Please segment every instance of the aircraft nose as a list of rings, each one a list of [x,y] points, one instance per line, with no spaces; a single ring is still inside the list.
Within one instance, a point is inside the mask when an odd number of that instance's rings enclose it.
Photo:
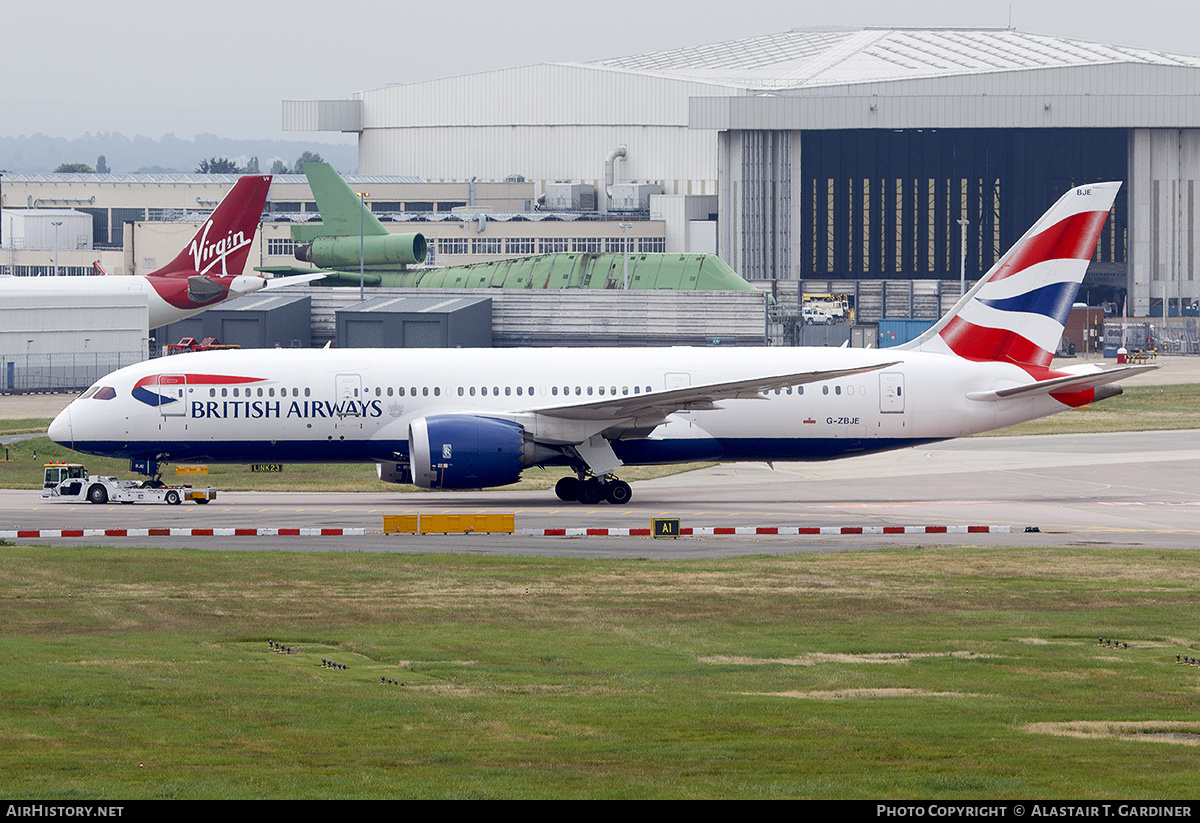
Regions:
[[[50,425],[47,432],[51,440],[62,445],[69,445],[73,441],[70,405],[56,416]]]
[[[266,284],[266,280],[262,277],[250,275],[239,275],[233,279],[230,285],[230,292],[237,294],[248,294],[263,288]]]

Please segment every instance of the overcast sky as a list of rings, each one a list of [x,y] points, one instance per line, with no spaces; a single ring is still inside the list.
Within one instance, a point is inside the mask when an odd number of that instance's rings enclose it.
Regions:
[[[0,136],[42,134],[67,138],[107,131],[158,139],[168,132],[187,139],[202,131],[232,138],[302,138],[281,130],[281,101],[288,99],[344,99],[360,89],[548,61],[585,61],[798,29],[834,26],[1012,26],[1020,31],[1200,55],[1200,3],[1169,0],[1022,0],[989,3],[937,0],[902,3],[897,0],[684,0],[608,0],[602,3],[567,0],[434,0],[407,2],[380,0],[196,0],[178,5],[155,0],[61,0],[51,3],[0,1],[0,27],[5,45],[0,84]],[[335,133],[320,133],[322,142],[339,140]]]

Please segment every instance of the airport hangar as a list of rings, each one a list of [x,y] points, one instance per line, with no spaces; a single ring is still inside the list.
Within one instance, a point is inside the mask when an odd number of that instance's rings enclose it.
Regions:
[[[678,198],[717,198],[717,252],[746,280],[804,281],[803,291],[846,291],[859,280],[959,281],[961,219],[967,219],[965,278],[977,279],[1060,194],[1075,184],[1109,179],[1126,181],[1080,295],[1095,303],[1128,301],[1129,315],[1144,316],[1200,299],[1195,238],[1200,220],[1195,197],[1200,168],[1200,58],[1000,29],[926,28],[797,31],[586,63],[546,63],[359,91],[348,100],[284,101],[284,129],[357,132],[360,172],[367,174],[416,173],[433,180],[500,179],[517,171],[543,191],[561,181],[593,184],[603,212],[606,188],[635,180]]]

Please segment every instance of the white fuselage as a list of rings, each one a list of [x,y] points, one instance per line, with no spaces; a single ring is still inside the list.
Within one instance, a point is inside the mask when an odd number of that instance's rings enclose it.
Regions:
[[[113,372],[72,404],[52,423],[50,437],[80,451],[119,457],[211,462],[388,461],[407,455],[410,423],[431,415],[461,414],[517,421],[539,442],[570,444],[603,434],[624,464],[665,463],[693,460],[808,460],[862,453],[986,431],[1063,410],[1063,405],[1047,395],[994,402],[968,399],[968,392],[992,391],[1029,382],[1028,374],[1011,364],[970,362],[953,356],[896,350],[658,348],[650,349],[515,349],[271,350],[203,352],[150,361]],[[771,391],[759,397],[719,400],[714,407],[606,422],[601,414],[575,420],[561,411],[572,406],[762,376],[861,367],[891,363],[872,372]]]
[[[195,315],[213,306],[261,289],[267,283],[261,276],[243,275],[219,278],[227,290],[221,298],[199,302],[187,296],[187,277],[125,276],[53,277],[22,277],[7,275],[0,277],[0,299],[13,295],[51,294],[70,305],[88,305],[88,296],[105,295],[142,295],[146,299],[148,311],[148,329],[154,329]]]

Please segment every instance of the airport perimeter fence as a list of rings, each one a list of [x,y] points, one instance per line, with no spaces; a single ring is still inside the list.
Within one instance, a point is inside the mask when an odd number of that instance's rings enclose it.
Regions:
[[[85,389],[103,376],[122,367],[142,362],[146,359],[145,353],[138,351],[120,351],[116,352],[95,352],[11,355],[0,352],[0,393],[19,393],[73,391]]]
[[[1162,355],[1200,355],[1200,322],[1193,317],[1140,319],[1136,321],[1105,320],[1105,354],[1112,357],[1122,345],[1131,353],[1152,353]]]

